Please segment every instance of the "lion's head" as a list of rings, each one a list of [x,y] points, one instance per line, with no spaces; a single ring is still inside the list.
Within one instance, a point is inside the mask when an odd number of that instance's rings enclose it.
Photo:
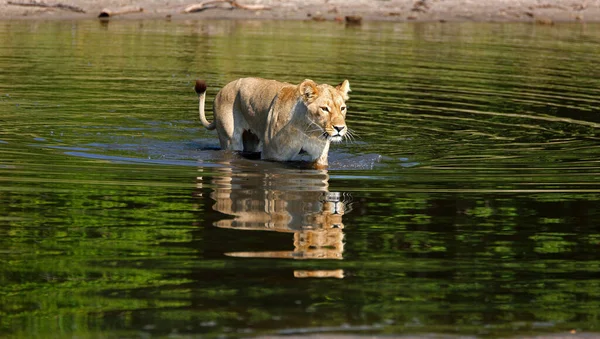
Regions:
[[[340,142],[345,137],[351,136],[345,122],[347,108],[345,103],[349,98],[348,94],[350,90],[349,80],[345,80],[335,87],[325,84],[318,85],[313,80],[305,79],[299,86],[299,90],[303,101],[307,108],[307,134],[321,137],[333,142]]]

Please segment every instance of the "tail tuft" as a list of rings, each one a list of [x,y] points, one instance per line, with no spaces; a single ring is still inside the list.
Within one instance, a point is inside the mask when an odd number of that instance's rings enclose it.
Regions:
[[[195,86],[194,88],[197,94],[199,95],[205,93],[207,88],[206,82],[203,80],[196,80]]]

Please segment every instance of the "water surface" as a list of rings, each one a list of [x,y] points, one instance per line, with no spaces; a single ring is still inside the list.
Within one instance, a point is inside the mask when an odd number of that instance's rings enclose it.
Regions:
[[[302,334],[415,335],[439,334],[496,337],[598,332],[600,311],[600,165],[600,116],[599,25],[457,24],[366,24],[360,27],[310,22],[211,21],[37,22],[3,21],[0,30],[0,334],[17,337],[229,337]],[[207,80],[209,101],[226,82],[242,76],[259,76],[297,83],[306,78],[333,84],[349,78],[352,90],[347,122],[359,138],[332,147],[330,170],[320,171],[249,159],[218,150],[217,134],[200,128],[193,84],[198,77]]]

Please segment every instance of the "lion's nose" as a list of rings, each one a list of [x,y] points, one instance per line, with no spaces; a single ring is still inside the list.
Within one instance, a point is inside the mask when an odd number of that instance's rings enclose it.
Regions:
[[[333,126],[335,130],[339,133],[340,132],[344,129],[345,129],[345,126],[343,125],[339,125],[337,126]]]

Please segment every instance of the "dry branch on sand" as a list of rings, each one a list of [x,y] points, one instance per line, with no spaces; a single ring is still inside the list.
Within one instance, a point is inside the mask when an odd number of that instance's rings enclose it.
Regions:
[[[9,1],[6,3],[10,5],[23,6],[36,7],[51,8],[55,8],[68,10],[80,13],[87,13],[82,8],[70,5],[63,4],[61,3],[50,4],[43,2],[33,1],[23,2],[13,1]]]
[[[227,3],[233,8],[237,8],[249,10],[268,10],[272,8],[264,5],[245,5],[241,4],[234,0],[209,0],[201,3],[197,4],[190,5],[185,8],[183,12],[186,13],[190,13],[202,11],[209,9],[216,8],[223,3]]]
[[[136,13],[143,12],[143,8],[135,6],[128,6],[117,9],[118,10],[113,10],[106,8],[103,9],[98,16],[98,17],[102,18],[111,17],[116,15],[120,15],[132,13]]]

